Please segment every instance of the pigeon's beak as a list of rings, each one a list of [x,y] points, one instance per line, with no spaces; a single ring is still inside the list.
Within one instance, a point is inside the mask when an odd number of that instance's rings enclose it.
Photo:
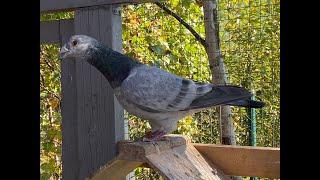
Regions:
[[[67,55],[69,51],[69,49],[68,49],[66,44],[61,48],[60,53],[60,59],[64,59]]]

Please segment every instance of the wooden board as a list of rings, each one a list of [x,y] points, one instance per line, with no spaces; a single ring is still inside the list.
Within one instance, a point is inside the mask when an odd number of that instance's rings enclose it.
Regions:
[[[202,154],[210,161],[214,164],[221,168],[224,173],[228,175],[243,176],[259,177],[272,178],[280,178],[280,148],[257,147],[245,146],[216,145],[210,144],[193,144],[196,149]]]
[[[59,43],[60,41],[60,36],[59,21],[43,21],[45,22],[40,22],[40,43]]]
[[[70,36],[74,34],[74,20],[72,19],[68,19],[64,20],[44,21],[40,22],[40,43],[57,43],[66,42]]]
[[[127,174],[129,173],[136,168],[142,165],[143,164],[142,162],[132,161],[120,160],[117,158],[116,158],[110,162],[99,170],[98,169],[97,173],[92,175],[93,176],[86,179],[95,180],[118,180],[125,179]]]
[[[123,109],[115,99],[112,89],[105,78],[93,67],[86,62],[75,59],[65,59],[62,63],[62,118],[63,146],[62,150],[63,178],[67,180],[83,179],[87,177],[116,156],[116,142],[120,140],[124,139],[124,130]],[[121,31],[121,18],[119,14],[114,14],[113,11],[119,8],[116,6],[105,6],[97,8],[84,8],[80,9],[75,12],[74,27],[75,34],[85,34],[93,37],[117,51],[122,51]],[[64,41],[68,40],[67,35],[64,35]],[[60,23],[60,28],[64,25]]]
[[[167,179],[182,180],[186,180],[190,179],[195,180],[229,180],[230,178],[223,174],[224,173],[215,166],[213,166],[203,158],[201,154],[194,148],[189,139],[183,136],[179,135],[168,135],[166,141],[152,142],[120,142],[118,146],[119,146],[119,154],[118,158],[121,159],[131,161],[138,161],[147,163],[152,168],[158,171],[163,177]]]
[[[146,156],[148,164],[159,172],[164,177],[171,180],[229,180],[230,178],[223,174],[221,170],[212,167],[202,156],[191,144],[186,144],[188,145],[184,145],[172,148],[172,149],[158,153],[154,153],[150,155]]]
[[[99,178],[104,179],[108,179],[111,177],[123,177],[128,172],[139,166],[146,166],[155,169],[166,179],[184,180],[191,179],[231,179],[226,175],[241,176],[245,176],[269,178],[273,179],[280,178],[280,149],[276,148],[241,146],[220,145],[206,144],[192,144],[189,139],[181,135],[167,135],[167,141],[147,142],[138,142],[124,141],[118,142],[118,149],[119,153],[115,161],[109,162],[110,165],[100,169],[97,174],[100,174]]]
[[[40,3],[40,12],[43,13],[51,12],[64,11],[69,11],[74,10],[77,8],[88,7],[104,5],[121,4],[127,4],[132,3],[136,4],[139,3],[154,2],[158,2],[162,0],[94,0],[96,1],[88,0],[41,0]]]
[[[78,160],[78,137],[77,132],[78,134],[77,109],[77,103],[76,98],[77,100],[76,77],[76,68],[75,59],[70,59],[66,61],[60,61],[61,65],[61,82],[62,100],[61,104],[62,126],[62,163],[64,168],[62,173],[63,175],[63,179],[73,178],[78,176],[78,166],[75,165],[79,163]],[[65,31],[59,31],[62,32],[61,36],[61,40],[60,44],[62,45],[67,42],[70,37],[69,33]],[[52,41],[56,42],[57,41],[51,38]],[[45,43],[49,43],[46,40]]]

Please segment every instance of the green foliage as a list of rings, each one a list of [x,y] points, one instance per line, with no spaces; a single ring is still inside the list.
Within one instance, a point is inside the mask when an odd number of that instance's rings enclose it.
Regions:
[[[40,21],[47,21],[56,20],[67,19],[74,18],[74,12],[61,12],[57,13],[51,13],[41,14],[40,19]]]
[[[279,147],[280,137],[280,64],[279,50],[280,20],[279,0],[220,0],[218,7],[220,30],[221,49],[228,72],[230,83],[240,85],[255,91],[257,99],[267,103],[267,107],[257,111],[257,140],[258,146],[268,146]],[[192,34],[171,16],[166,14],[154,4],[148,3],[136,5],[125,5],[122,10],[123,48],[126,54],[147,64],[154,65],[181,76],[203,82],[211,82],[211,74],[205,50],[200,43],[196,41]],[[61,98],[60,79],[60,63],[57,57],[58,53],[58,45],[41,45],[40,59],[41,99],[40,114],[41,122],[41,157],[41,179],[61,179],[61,126],[60,103]],[[192,138],[193,142],[220,144],[218,112],[213,109],[209,109],[185,118],[178,123],[178,128],[175,133],[184,134]],[[168,0],[167,6],[178,14],[196,30],[201,36],[205,38],[203,15],[202,0]],[[233,117],[238,145],[249,145],[248,117],[245,108],[232,108]],[[146,131],[150,130],[150,126],[146,121],[126,113],[126,118],[129,122],[129,139],[136,139],[144,135]],[[160,175],[147,168],[137,168],[135,172],[136,179],[159,179]],[[41,15],[41,21],[72,18],[74,13],[56,13]]]
[[[267,107],[262,110],[257,112],[258,146],[279,146],[279,68],[280,64],[279,57],[279,1],[219,1],[218,7],[220,28],[221,46],[231,84],[236,84],[241,85],[256,92],[256,98],[267,102]],[[176,74],[199,81],[210,82],[211,78],[209,66],[204,49],[184,27],[171,16],[162,12],[156,5],[150,4],[144,4],[142,5],[133,5],[125,6],[123,12],[123,28],[124,50],[130,56],[138,59],[145,63],[158,66]],[[206,143],[211,142],[219,142],[218,135],[219,129],[217,128],[209,128],[208,123],[211,127],[213,122],[215,122],[214,127],[218,126],[218,122],[214,116],[212,110],[207,110],[208,113],[196,114],[193,118],[196,122],[188,129],[181,128],[182,124],[179,122],[179,129],[178,133],[187,133],[191,129],[195,129],[199,131],[192,135],[194,141]],[[200,1],[178,1],[172,0],[166,5],[172,9],[198,31],[200,35],[204,37],[204,29],[202,7]],[[242,145],[248,145],[248,119],[245,108],[233,108],[233,117],[237,135],[238,143]],[[131,117],[136,120],[131,126],[130,137],[138,136],[133,129],[140,127],[143,122],[137,123],[137,119]],[[212,133],[214,137],[210,136]]]
[[[228,1],[220,0],[218,6],[221,48],[231,84],[241,85],[256,92],[256,99],[266,102],[267,107],[261,110],[257,110],[257,140],[258,146],[268,146],[279,147],[280,137],[280,80],[279,76],[280,72],[279,41],[280,28],[279,1]],[[178,75],[200,81],[211,82],[211,74],[205,50],[184,27],[172,17],[162,12],[156,5],[150,4],[124,6],[123,13],[123,28],[124,50],[128,55],[149,64],[158,66]],[[218,113],[211,109],[206,110],[180,121],[176,133],[185,134],[191,137],[194,142],[209,143],[220,143]],[[170,0],[166,5],[180,16],[187,22],[204,38],[204,30],[202,6],[202,1],[184,1]],[[234,122],[238,145],[249,145],[249,137],[248,118],[245,108],[232,108]],[[143,131],[140,127],[148,127],[145,121],[140,120],[133,116],[129,116],[130,137],[134,139],[141,136]]]
[[[280,139],[280,55],[280,10],[279,1],[261,1],[261,5],[258,1],[234,1],[234,5],[230,0],[225,6],[219,6],[219,12],[225,12],[220,14],[220,27],[221,47],[224,57],[226,66],[228,70],[231,83],[241,85],[256,92],[256,99],[266,101],[267,107],[261,110],[257,110],[257,140],[258,146],[268,146],[279,147]],[[237,129],[236,129],[239,144],[248,145],[248,134],[246,110],[242,108],[234,108],[234,119]]]
[[[138,167],[137,169],[136,167],[135,174],[135,179],[138,180],[164,180],[164,178],[160,176],[160,174],[155,171],[154,170],[150,168]]]
[[[41,179],[58,179],[61,175],[61,123],[60,102],[61,98],[60,77],[60,64],[57,56],[58,54],[58,45],[42,45],[40,55],[40,131],[40,136],[41,140],[40,145],[40,153]]]

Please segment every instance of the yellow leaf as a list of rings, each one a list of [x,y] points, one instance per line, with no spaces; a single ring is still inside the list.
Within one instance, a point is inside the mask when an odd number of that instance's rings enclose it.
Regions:
[[[49,98],[49,103],[52,108],[55,109],[59,106],[59,100],[55,98],[51,98],[50,100]]]

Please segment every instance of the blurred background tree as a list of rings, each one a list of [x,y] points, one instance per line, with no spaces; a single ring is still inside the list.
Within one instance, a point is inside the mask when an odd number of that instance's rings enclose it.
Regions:
[[[218,0],[218,15],[221,51],[223,56],[230,83],[243,86],[255,92],[257,99],[266,102],[267,107],[256,111],[257,129],[257,146],[280,147],[280,33],[280,0]],[[123,37],[123,50],[129,56],[135,58],[146,64],[154,65],[181,76],[203,82],[212,82],[208,59],[204,48],[194,37],[190,32],[171,16],[165,13],[155,4],[147,3],[136,5],[125,5],[122,9]],[[40,151],[41,179],[61,179],[61,125],[60,104],[61,100],[60,77],[60,61],[58,57],[59,45],[41,45],[40,58],[40,96],[41,142]],[[188,135],[194,142],[220,144],[220,133],[218,113],[215,109],[208,109],[181,120],[175,133]],[[203,37],[205,37],[203,17],[203,0],[169,0],[165,5],[179,15]],[[235,130],[237,145],[249,145],[249,119],[246,108],[232,108],[232,117]],[[142,136],[150,127],[146,121],[126,113],[126,118],[129,122],[129,138],[134,139]],[[135,179],[160,179],[159,175],[148,168],[137,168],[135,172]],[[73,12],[63,13],[45,14],[41,15],[41,21],[73,18]]]

